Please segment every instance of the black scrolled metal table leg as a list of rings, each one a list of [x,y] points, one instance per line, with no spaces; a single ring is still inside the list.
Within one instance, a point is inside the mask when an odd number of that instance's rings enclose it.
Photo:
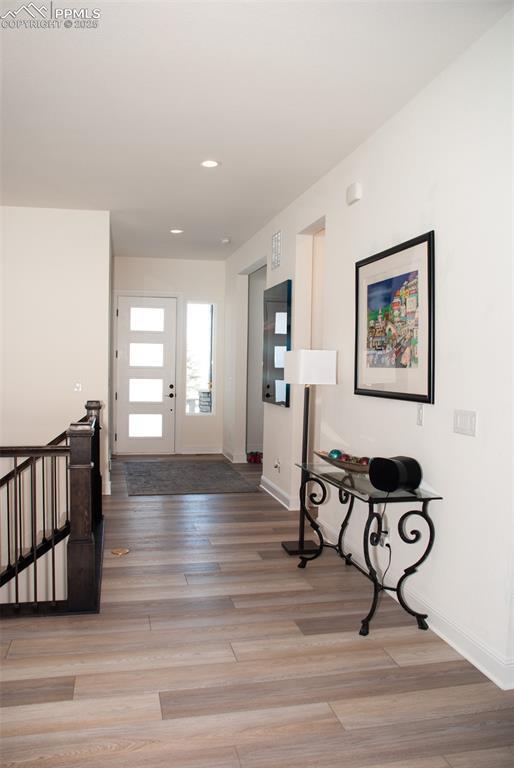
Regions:
[[[373,505],[369,504],[368,518],[365,525],[363,537],[363,546],[365,562],[368,569],[369,576],[373,583],[373,597],[370,609],[366,617],[362,620],[359,634],[363,636],[367,636],[369,632],[369,624],[375,613],[378,606],[379,596],[382,588],[378,580],[376,571],[371,561],[369,551],[369,545],[376,546],[380,540],[381,528],[381,516],[373,510]],[[377,524],[377,531],[371,533],[371,527],[376,520]]]
[[[348,492],[339,489],[339,500],[342,505],[346,505],[350,501],[348,509],[340,528],[337,545],[337,551],[341,558],[345,560],[346,565],[351,565],[352,553],[344,553],[343,546],[344,535],[348,526],[353,510],[355,499],[354,497],[349,495]]]
[[[324,503],[327,497],[327,491],[325,486],[319,478],[307,476],[303,481],[300,492],[301,513],[307,521],[316,534],[319,540],[319,546],[318,550],[308,556],[300,555],[300,561],[298,565],[299,568],[305,568],[307,563],[315,559],[321,555],[324,547],[324,541],[320,526],[317,522],[311,515],[307,507],[306,501],[307,493],[307,484],[311,482],[316,483],[321,487],[321,494],[319,497],[314,491],[307,495],[312,504],[319,506]]]
[[[420,531],[415,528],[406,533],[405,526],[407,519],[413,516],[418,516],[422,518],[427,525],[429,533],[429,537],[427,545],[420,558],[412,565],[405,569],[397,584],[396,590],[399,602],[406,612],[415,617],[419,628],[424,630],[428,630],[427,618],[427,614],[422,614],[412,609],[407,603],[403,594],[403,587],[406,580],[409,576],[416,572],[419,566],[426,560],[433,546],[435,532],[433,523],[428,513],[428,502],[424,501],[421,510],[412,510],[402,515],[399,520],[398,525],[398,531],[401,538],[405,543],[411,544],[420,541],[422,535]]]

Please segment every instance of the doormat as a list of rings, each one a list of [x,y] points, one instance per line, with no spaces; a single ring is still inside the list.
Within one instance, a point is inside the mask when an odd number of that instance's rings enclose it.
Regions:
[[[222,461],[161,461],[157,462],[147,461],[142,462],[134,461],[124,463],[128,495],[175,495],[198,494],[249,493],[258,491],[257,485],[249,483],[235,470],[228,464]]]

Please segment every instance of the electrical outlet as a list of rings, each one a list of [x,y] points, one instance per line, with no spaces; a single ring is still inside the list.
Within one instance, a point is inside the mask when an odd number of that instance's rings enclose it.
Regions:
[[[390,544],[389,534],[388,531],[382,531],[381,536],[380,534],[379,544],[381,547],[385,547],[385,546]]]
[[[424,420],[424,409],[423,404],[419,404],[417,405],[417,409],[416,422],[417,426],[423,426]]]
[[[74,385],[74,391],[77,392],[81,392],[82,390],[82,385],[80,382],[76,382]]]

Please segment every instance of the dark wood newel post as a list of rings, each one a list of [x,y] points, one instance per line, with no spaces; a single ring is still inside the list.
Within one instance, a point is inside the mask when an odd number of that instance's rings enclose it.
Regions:
[[[96,606],[97,592],[95,584],[95,543],[93,533],[93,450],[94,424],[86,422],[72,423],[67,431],[70,449],[70,535],[67,548],[68,588],[68,605],[70,611],[82,611],[94,610]]]
[[[97,525],[103,520],[102,505],[102,490],[101,457],[100,434],[101,427],[100,414],[102,406],[100,400],[88,400],[85,405],[87,416],[90,423],[94,425],[94,432],[92,442],[92,451],[93,473],[92,485],[93,503],[93,525]]]

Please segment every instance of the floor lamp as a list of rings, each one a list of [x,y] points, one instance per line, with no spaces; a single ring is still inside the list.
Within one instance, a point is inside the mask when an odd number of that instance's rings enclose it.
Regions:
[[[314,385],[336,385],[336,351],[301,349],[285,353],[285,359],[284,380],[290,384],[300,384],[304,386],[303,430],[302,447],[302,465],[306,465],[308,460],[309,430],[310,388]],[[282,546],[289,555],[312,554],[320,548],[313,542],[305,542],[305,513],[301,503],[299,519],[299,529],[298,540],[282,542]],[[302,489],[308,473],[302,469]]]

